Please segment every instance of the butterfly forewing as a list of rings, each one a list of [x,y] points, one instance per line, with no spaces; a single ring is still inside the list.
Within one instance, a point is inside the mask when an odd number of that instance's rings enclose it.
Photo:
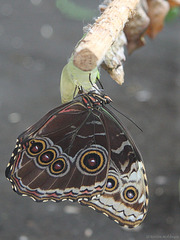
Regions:
[[[22,195],[28,195],[38,201],[52,200],[57,201],[64,199],[70,199],[75,200],[85,198],[91,198],[93,194],[98,195],[105,187],[107,173],[109,166],[109,156],[107,139],[103,125],[92,111],[88,109],[80,102],[72,102],[71,104],[67,104],[53,110],[42,118],[39,122],[28,129],[22,134],[18,138],[16,147],[6,171],[7,178],[12,182],[15,191]]]

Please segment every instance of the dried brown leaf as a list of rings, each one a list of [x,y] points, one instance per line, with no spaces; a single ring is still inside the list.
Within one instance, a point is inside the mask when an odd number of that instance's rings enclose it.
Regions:
[[[145,44],[145,40],[143,36],[148,26],[150,21],[148,16],[147,15],[144,7],[146,2],[144,0],[137,5],[136,12],[126,25],[124,29],[124,31],[126,35],[128,43],[127,47],[128,51],[128,53],[131,53],[136,49],[144,45]]]
[[[171,8],[173,7],[180,6],[180,0],[168,0],[169,3]]]
[[[170,8],[169,4],[167,1],[163,0],[148,0],[148,7],[149,7],[148,11],[148,15],[150,19],[150,24],[148,28],[146,33],[149,37],[154,38],[162,29],[164,24],[164,20]]]

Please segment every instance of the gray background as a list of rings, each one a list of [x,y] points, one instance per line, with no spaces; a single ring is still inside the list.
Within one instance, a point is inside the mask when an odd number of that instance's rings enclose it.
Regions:
[[[4,176],[4,172],[15,144],[16,137],[29,126],[34,123],[47,112],[60,104],[59,81],[61,70],[66,63],[75,45],[82,36],[82,27],[88,22],[72,20],[61,13],[55,6],[55,1],[41,0],[39,5],[37,0],[26,1],[14,0],[0,0],[0,116],[1,120],[0,131],[0,152],[1,156],[0,181],[0,239],[30,240],[85,239],[101,240],[118,239],[139,240],[144,239],[180,239],[180,200],[178,183],[180,175],[180,152],[179,148],[180,136],[180,36],[179,19],[172,23],[167,23],[165,27],[155,40],[151,41],[147,39],[147,45],[128,57],[125,66],[125,83],[119,87],[105,72],[101,71],[101,79],[107,94],[112,97],[115,107],[132,118],[143,130],[143,134],[131,123],[119,115],[119,117],[129,129],[133,136],[143,155],[149,182],[150,192],[150,203],[147,217],[140,227],[131,231],[125,231],[117,224],[107,218],[103,215],[74,203],[67,202],[59,203],[35,203],[29,198],[20,197],[11,190],[11,186]],[[94,0],[86,4],[81,0],[73,2],[95,10],[98,6],[98,2]]]

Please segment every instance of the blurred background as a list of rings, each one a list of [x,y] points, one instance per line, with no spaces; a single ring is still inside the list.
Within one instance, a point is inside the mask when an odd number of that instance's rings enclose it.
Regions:
[[[148,39],[146,46],[138,50],[128,57],[125,63],[125,83],[120,87],[101,69],[101,79],[107,94],[112,97],[115,107],[131,118],[143,129],[143,134],[135,126],[120,115],[119,116],[131,133],[143,156],[149,182],[150,198],[148,215],[141,226],[131,231],[123,230],[119,225],[107,218],[103,214],[99,214],[91,209],[81,206],[76,203],[65,202],[61,203],[37,203],[28,198],[19,196],[12,191],[11,185],[4,176],[4,172],[14,147],[17,136],[38,120],[47,112],[60,104],[59,80],[62,69],[70,56],[76,44],[81,38],[83,34],[82,28],[88,23],[93,22],[92,17],[98,16],[98,6],[100,2],[95,0],[88,1],[78,0],[66,1],[30,0],[26,1],[14,0],[0,0],[0,117],[1,121],[0,128],[0,151],[1,157],[0,166],[0,239],[11,240],[54,240],[61,239],[65,240],[80,239],[106,240],[115,239],[137,240],[152,239],[180,239],[180,233],[180,138],[180,30],[179,19],[167,23],[161,33],[152,41]],[[59,11],[60,1],[64,6]],[[69,8],[73,9],[70,13]]]

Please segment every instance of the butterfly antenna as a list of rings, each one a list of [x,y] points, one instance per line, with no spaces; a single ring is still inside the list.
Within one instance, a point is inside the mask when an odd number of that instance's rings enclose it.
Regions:
[[[142,133],[143,131],[132,119],[123,113],[118,110],[110,104],[109,104],[111,107],[112,108],[123,116],[136,126]]]

